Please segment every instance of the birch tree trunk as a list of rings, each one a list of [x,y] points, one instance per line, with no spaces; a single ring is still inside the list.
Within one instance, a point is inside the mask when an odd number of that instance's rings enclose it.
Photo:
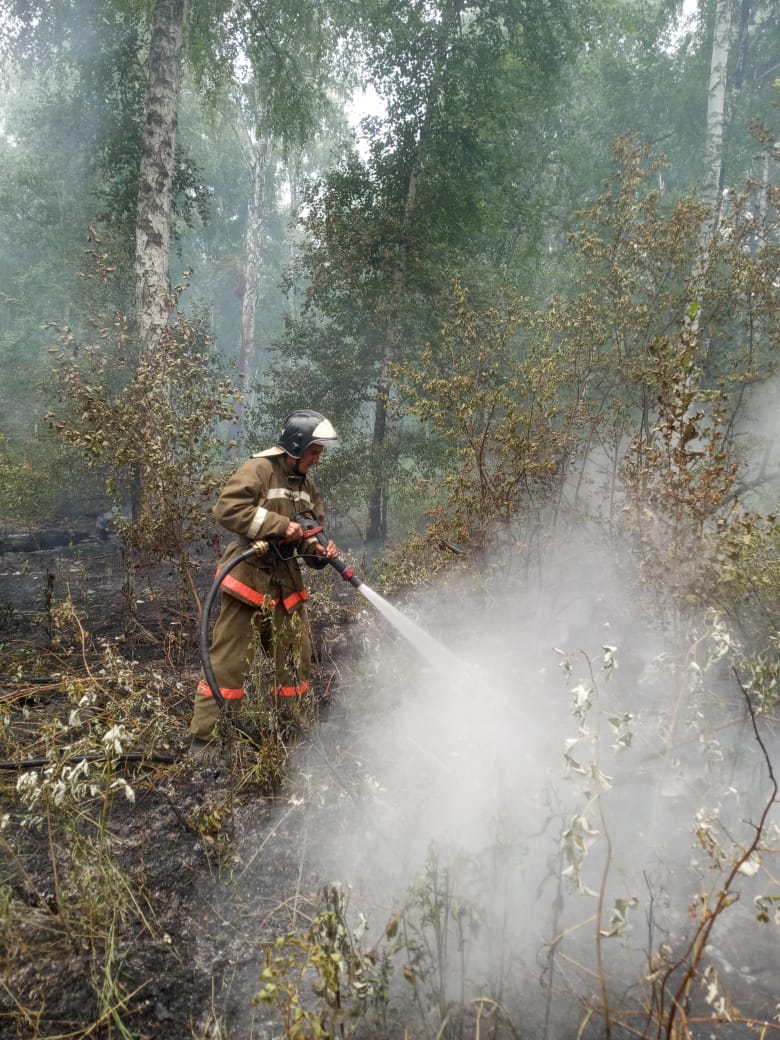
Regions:
[[[684,351],[691,345],[695,347],[701,359],[707,358],[708,344],[699,342],[702,314],[703,282],[709,263],[710,249],[718,229],[724,177],[723,172],[723,144],[725,127],[728,65],[734,5],[738,0],[717,0],[713,30],[708,97],[702,199],[706,206],[706,211],[699,228],[697,252],[692,272],[693,302],[695,306],[686,308],[683,324],[684,333],[680,348]],[[681,422],[672,439],[672,468],[677,479],[683,482],[688,479],[686,470],[688,459],[684,440],[686,425]],[[696,391],[696,366],[691,365],[681,384],[680,392]],[[686,416],[691,418],[695,407],[695,399],[688,408]]]
[[[256,316],[262,265],[262,250],[265,222],[266,181],[271,135],[268,125],[263,123],[258,137],[246,120],[242,118],[239,129],[244,146],[249,176],[249,188],[247,206],[244,264],[240,279],[241,309],[241,335],[236,366],[237,395],[235,404],[236,418],[229,426],[228,438],[231,443],[231,454],[238,454],[245,409],[245,398],[252,377],[256,351]]]
[[[137,333],[142,351],[147,355],[154,352],[170,313],[170,290],[169,269],[170,229],[173,199],[174,163],[181,75],[182,46],[185,0],[155,0],[149,59],[149,77],[141,145],[136,232],[135,277],[135,316]]]
[[[701,302],[700,281],[707,267],[710,247],[719,225],[721,199],[723,186],[723,143],[725,127],[728,65],[734,5],[737,0],[717,0],[713,33],[708,94],[705,152],[705,165],[702,198],[707,207],[707,212],[699,228],[698,249],[692,276],[696,307],[685,313],[685,328],[692,337],[698,337],[701,319]]]
[[[732,30],[734,0],[717,0],[711,58],[707,113],[707,130],[705,152],[705,175],[703,195],[711,214],[702,224],[699,243],[705,254],[718,227],[723,183],[723,146],[726,112],[727,80],[728,64]]]
[[[171,307],[169,270],[170,228],[173,203],[174,162],[180,88],[185,0],[155,0],[149,55],[149,74],[140,151],[136,223],[135,284],[135,329],[142,358],[152,358],[158,349],[162,333],[168,322]],[[131,497],[133,522],[139,522],[152,508],[151,466],[143,462],[137,465]],[[154,438],[153,415],[145,418],[143,437],[148,441],[141,457],[151,457]],[[130,618],[126,627],[133,627]]]
[[[248,388],[253,372],[256,350],[256,314],[262,264],[262,247],[265,228],[265,207],[267,168],[270,139],[270,129],[264,124],[258,139],[247,131],[250,173],[250,189],[248,198],[245,243],[245,262],[243,284],[241,333],[237,375],[244,389]],[[244,408],[240,402],[237,406],[238,414],[237,427],[240,427]]]

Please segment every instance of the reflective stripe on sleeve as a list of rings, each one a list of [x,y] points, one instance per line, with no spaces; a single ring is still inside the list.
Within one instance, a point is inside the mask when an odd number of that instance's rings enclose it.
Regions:
[[[308,492],[302,489],[297,491],[292,491],[285,488],[270,488],[265,496],[265,502],[277,500],[281,500],[292,503],[296,511],[300,511],[302,506],[306,508],[314,507],[311,497]]]
[[[247,532],[247,537],[251,540],[257,535],[268,514],[268,510],[262,506],[258,506],[255,512]]]

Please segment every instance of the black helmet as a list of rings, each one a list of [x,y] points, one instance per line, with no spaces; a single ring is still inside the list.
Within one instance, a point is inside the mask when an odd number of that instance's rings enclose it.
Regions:
[[[313,444],[325,446],[329,444],[334,445],[338,442],[338,436],[330,421],[317,411],[309,410],[299,410],[290,414],[285,421],[278,437],[278,444],[284,450],[286,454],[295,459],[300,459],[308,448]]]

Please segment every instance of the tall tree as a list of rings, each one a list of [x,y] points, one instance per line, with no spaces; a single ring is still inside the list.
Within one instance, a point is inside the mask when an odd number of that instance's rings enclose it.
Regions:
[[[137,34],[136,56],[147,55],[148,78],[143,93],[144,102],[132,114],[136,122],[116,137],[128,142],[119,162],[117,150],[98,138],[96,152],[106,157],[108,169],[105,216],[128,232],[131,227],[134,239],[135,329],[140,356],[153,356],[173,309],[170,276],[171,230],[177,198],[187,206],[202,187],[184,175],[177,135],[183,66],[185,58],[205,99],[210,102],[225,94],[225,87],[235,76],[246,77],[247,65],[258,86],[257,128],[268,127],[266,139],[275,133],[281,141],[301,141],[314,125],[324,83],[320,71],[337,51],[330,32],[322,32],[326,11],[301,0],[222,0],[206,5],[187,5],[185,0],[111,0],[103,13],[100,4],[87,4],[86,14],[100,27],[119,23],[150,28]],[[32,42],[25,52],[43,61],[52,53],[72,54],[68,44],[83,34],[81,6],[69,1],[60,6],[52,20],[41,3],[13,0],[19,23]],[[253,275],[251,294],[244,293],[244,357],[251,349],[258,283]],[[257,233],[250,241],[250,267],[257,273]],[[254,162],[254,188],[260,188],[266,171]],[[72,74],[78,80],[84,71],[78,54],[73,55]],[[259,215],[262,190],[254,190],[253,219]],[[132,170],[123,183],[114,170]],[[120,84],[119,97],[124,98],[125,83]],[[128,201],[128,187],[134,188],[134,197]]]
[[[501,2],[418,1],[402,4],[377,0],[364,8],[358,28],[365,51],[364,74],[385,103],[385,112],[364,122],[368,154],[350,154],[311,193],[304,222],[309,239],[301,270],[309,284],[307,310],[291,327],[288,347],[306,357],[305,376],[310,382],[312,365],[322,366],[315,380],[343,426],[359,429],[369,423],[370,456],[361,462],[356,450],[353,468],[368,484],[366,536],[382,542],[388,531],[388,502],[393,475],[399,472],[398,442],[393,431],[393,364],[419,349],[436,328],[435,316],[450,277],[462,270],[481,289],[504,278],[536,231],[534,184],[546,158],[537,144],[546,104],[555,96],[557,72],[578,39],[574,4],[556,3],[519,7]]]
[[[142,352],[148,355],[153,353],[171,311],[169,268],[171,219],[173,205],[176,137],[182,65],[182,46],[186,0],[155,0],[149,56],[149,74],[143,127],[140,144],[135,263],[135,319]]]
[[[262,265],[267,252],[267,218],[270,208],[272,167],[275,160],[288,160],[314,141],[324,126],[334,127],[335,99],[345,96],[345,83],[351,78],[348,49],[343,41],[346,28],[335,18],[341,3],[325,3],[315,6],[304,0],[285,0],[272,5],[251,0],[236,4],[231,28],[240,52],[246,56],[252,72],[241,76],[238,91],[239,132],[245,153],[248,175],[248,192],[243,275],[241,279],[241,333],[236,372],[245,390],[264,363],[257,365],[257,310],[263,282]]]
[[[251,375],[255,352],[256,332],[256,316],[262,261],[262,239],[265,229],[265,215],[267,172],[270,147],[270,133],[267,125],[262,125],[258,137],[251,133],[247,134],[250,187],[247,210],[245,277],[243,281],[241,341],[239,356],[239,374],[248,381]]]
[[[368,512],[366,534],[368,541],[383,542],[387,535],[388,477],[383,471],[382,456],[388,432],[389,406],[392,382],[392,365],[397,361],[401,327],[400,320],[405,297],[408,259],[414,243],[413,229],[417,214],[419,182],[429,147],[435,109],[440,99],[441,81],[445,69],[448,49],[458,30],[459,12],[455,4],[442,11],[432,39],[432,50],[427,78],[420,95],[420,121],[412,138],[407,160],[405,183],[401,187],[403,202],[392,270],[389,305],[381,335],[382,341],[379,378],[377,382],[369,466],[375,477],[369,490]]]
[[[720,200],[724,182],[723,154],[726,119],[727,84],[730,51],[733,33],[732,29],[735,0],[717,0],[713,27],[706,121],[705,171],[702,197],[709,210],[708,218],[701,224],[700,247],[705,252],[717,228],[720,209]]]

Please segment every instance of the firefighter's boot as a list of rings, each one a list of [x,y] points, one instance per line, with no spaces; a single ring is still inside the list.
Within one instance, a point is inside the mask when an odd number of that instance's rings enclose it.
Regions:
[[[200,741],[207,743],[214,740],[217,726],[220,716],[220,708],[214,696],[204,694],[199,691],[195,694],[194,708],[189,730],[190,735]]]

